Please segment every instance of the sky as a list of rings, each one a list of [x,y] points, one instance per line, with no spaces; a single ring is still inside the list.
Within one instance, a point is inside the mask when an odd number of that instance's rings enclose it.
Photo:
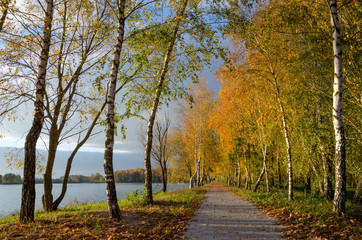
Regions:
[[[16,148],[20,149],[24,147],[25,137],[31,126],[32,119],[31,114],[34,105],[30,104],[21,108],[23,119],[16,120],[16,122],[10,122],[4,119],[0,124],[0,132],[3,136],[0,140],[0,175],[7,173],[14,173],[22,175],[22,169],[18,169],[14,167],[9,168],[5,154],[12,151]],[[138,138],[139,129],[142,124],[141,120],[133,118],[126,121],[126,139],[122,140],[119,135],[115,137],[114,156],[114,170],[138,168],[144,168],[144,150]],[[90,175],[94,173],[103,173],[103,165],[104,143],[105,139],[104,128],[98,127],[97,131],[102,132],[88,141],[80,150],[77,154],[73,162],[71,174],[75,174]],[[64,175],[64,171],[67,159],[75,145],[75,140],[61,144],[57,153],[54,169],[53,178],[58,178]],[[207,66],[199,76],[204,77],[208,80],[208,86],[217,93],[220,88],[220,84],[215,78],[215,72],[221,67],[222,61],[214,59],[209,69]],[[176,104],[170,104],[168,108],[162,107],[170,116],[173,125],[177,122],[174,110]],[[43,135],[43,140],[39,140],[37,146],[39,153],[44,155],[46,149],[43,142],[47,140]],[[162,114],[159,110],[158,115]]]
[[[7,160],[4,154],[13,151],[15,148],[20,149],[24,148],[25,138],[31,126],[32,120],[33,103],[30,103],[18,109],[22,116],[22,119],[17,119],[15,123],[4,120],[0,123],[0,133],[3,137],[0,140],[0,175],[7,173],[14,173],[22,175],[22,169],[10,168],[8,166]],[[122,140],[120,136],[115,136],[114,155],[114,170],[138,168],[144,168],[144,149],[140,142],[138,135],[140,127],[143,123],[138,119],[134,118],[126,121],[126,139]],[[101,133],[89,140],[80,150],[77,154],[73,162],[71,174],[77,174],[88,175],[99,172],[103,174],[103,160],[105,136],[103,127],[99,127],[92,132],[99,132]],[[76,144],[76,139],[70,139],[70,141],[61,144],[58,149],[54,169],[53,177],[58,178],[64,175],[64,171],[67,159]],[[214,90],[217,94],[220,88],[220,83],[216,81],[214,73],[219,69],[222,64],[221,60],[212,59],[210,67],[207,67],[199,74],[200,78],[205,78],[209,83],[209,88]],[[163,106],[161,111],[157,111],[159,116],[163,115],[162,111],[167,111],[171,119],[172,125],[177,123],[174,109],[177,104],[171,103],[167,109]],[[47,142],[47,137],[42,134],[42,140],[39,140],[37,146],[39,153],[44,155],[46,151],[45,143]],[[18,0],[16,5],[21,8],[23,0]],[[22,154],[23,151],[18,151]]]

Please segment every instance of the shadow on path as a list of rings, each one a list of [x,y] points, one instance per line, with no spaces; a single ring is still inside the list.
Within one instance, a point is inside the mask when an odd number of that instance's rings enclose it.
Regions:
[[[277,224],[277,221],[261,213],[254,205],[243,199],[225,187],[218,183],[213,183],[213,185],[206,195],[205,199],[193,218],[188,224],[185,236],[190,239],[208,240],[211,239],[225,240],[234,239],[281,239],[281,231],[283,227]]]

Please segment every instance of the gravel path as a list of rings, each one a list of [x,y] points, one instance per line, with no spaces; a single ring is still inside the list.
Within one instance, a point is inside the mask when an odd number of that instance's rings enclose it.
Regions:
[[[225,187],[218,183],[214,183],[211,188],[206,194],[206,198],[203,201],[200,207],[188,224],[185,236],[190,239],[208,240],[215,239],[219,240],[240,239],[281,239],[280,232],[283,227],[277,224],[277,221],[260,212],[255,206],[234,193]]]

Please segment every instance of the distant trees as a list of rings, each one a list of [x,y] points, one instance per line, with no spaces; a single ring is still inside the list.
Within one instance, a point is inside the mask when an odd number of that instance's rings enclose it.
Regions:
[[[154,138],[151,153],[152,160],[156,163],[157,168],[161,169],[163,188],[162,186],[162,191],[167,192],[168,174],[169,176],[168,170],[168,166],[170,162],[171,156],[170,144],[169,137],[169,130],[171,123],[169,116],[166,113],[164,119],[156,119],[154,133],[153,132]],[[143,129],[141,129],[140,136],[142,144],[145,148],[146,142],[146,138],[145,133]]]
[[[11,173],[7,173],[9,174],[6,174],[2,176],[0,174],[0,183],[3,184],[18,184],[22,183],[22,180],[20,175],[16,175]]]
[[[115,171],[114,176],[115,174],[115,182],[120,183],[141,183],[145,181],[145,170],[143,169],[138,168],[134,169],[124,170],[119,170]],[[159,169],[153,169],[152,172],[152,182],[154,183],[158,183],[162,182],[162,177],[161,170]]]
[[[172,178],[177,178],[178,173],[188,176],[189,188],[203,185],[211,177],[212,173],[218,171],[214,168],[219,160],[219,140],[215,131],[209,124],[212,118],[210,114],[213,110],[215,106],[215,101],[213,92],[208,88],[205,79],[198,84],[194,84],[190,86],[190,94],[191,102],[185,99],[181,100],[176,111],[179,117],[178,125],[171,131],[170,138],[170,147],[172,159],[171,162],[175,176]]]

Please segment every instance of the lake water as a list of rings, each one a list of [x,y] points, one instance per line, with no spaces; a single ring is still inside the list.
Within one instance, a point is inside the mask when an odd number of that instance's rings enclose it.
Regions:
[[[106,192],[104,183],[70,183],[68,185],[67,192],[60,206],[61,207],[73,202],[106,202]],[[2,217],[19,212],[21,201],[21,193],[22,185],[0,185],[0,217]],[[116,183],[117,196],[119,200],[123,199],[128,195],[126,194],[136,190],[143,190],[145,184],[141,183]],[[41,209],[41,198],[43,194],[43,184],[36,184],[36,201],[35,206],[36,210]],[[55,200],[58,197],[61,191],[62,184],[53,184],[53,196]],[[169,191],[186,188],[188,184],[169,184],[168,187]],[[162,184],[153,184],[153,193],[162,189]]]

